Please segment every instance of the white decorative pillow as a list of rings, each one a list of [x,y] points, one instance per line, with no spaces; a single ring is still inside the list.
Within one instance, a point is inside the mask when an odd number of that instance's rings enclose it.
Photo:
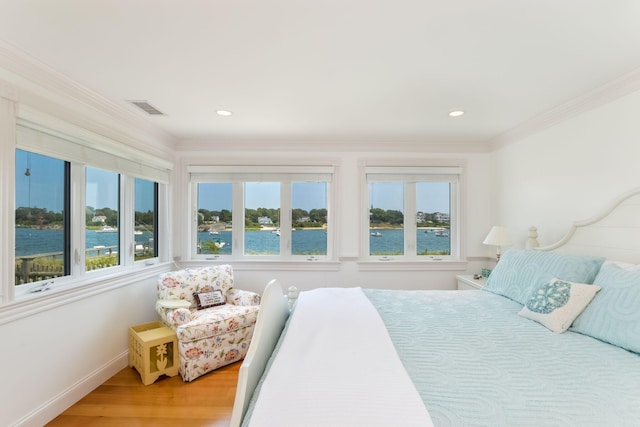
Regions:
[[[518,314],[524,317],[540,323],[552,331],[559,333],[565,332],[569,328],[573,322],[587,306],[601,288],[596,285],[590,285],[566,281],[555,278],[549,282],[537,288],[526,304]]]
[[[608,266],[610,265],[614,265],[618,267],[623,270],[630,271],[640,271],[640,265],[626,262],[616,261],[607,260],[603,263],[602,267]]]

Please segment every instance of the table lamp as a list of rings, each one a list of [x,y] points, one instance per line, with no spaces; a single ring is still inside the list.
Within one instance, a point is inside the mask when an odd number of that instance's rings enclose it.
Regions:
[[[493,226],[492,228],[484,240],[483,244],[496,246],[496,256],[498,262],[500,259],[500,247],[511,244],[511,240],[507,229],[503,226]]]

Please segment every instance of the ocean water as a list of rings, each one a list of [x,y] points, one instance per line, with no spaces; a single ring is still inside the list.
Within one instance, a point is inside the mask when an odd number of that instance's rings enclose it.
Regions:
[[[292,253],[296,255],[325,255],[327,252],[327,235],[324,229],[313,229],[311,230],[297,230],[292,233]],[[272,255],[280,253],[280,237],[276,234],[270,231],[247,231],[245,234],[245,253],[259,255],[261,254]],[[212,235],[207,232],[202,232],[198,233],[198,242],[200,243],[212,240],[219,243],[224,242],[224,245],[219,249],[219,254],[231,254],[232,246],[232,232],[225,230],[216,235]]]
[[[325,255],[327,248],[327,236],[325,230],[314,229],[312,230],[297,230],[292,233],[292,254],[297,255]],[[397,229],[379,230],[380,237],[370,236],[370,253],[376,255],[401,254],[403,250],[404,242],[403,230]],[[248,231],[245,235],[245,245],[247,253],[262,254],[279,254],[280,239],[277,234],[267,231]],[[450,253],[450,237],[439,237],[434,233],[421,229],[417,229],[417,242],[418,254],[427,251],[431,253]],[[225,244],[219,249],[219,254],[231,254],[232,231],[221,231],[216,235],[212,235],[207,232],[198,232],[198,242],[201,243],[210,240]]]
[[[41,229],[17,228],[15,237],[16,256],[24,256],[36,254],[43,254],[59,252],[63,252],[64,248],[64,239],[63,230]],[[112,247],[117,251],[118,241],[118,233],[102,233],[91,230],[87,230],[85,234],[86,242],[86,248],[89,249],[99,246]],[[149,244],[149,239],[153,237],[151,232],[143,232],[143,234],[135,236],[136,243],[145,244]]]
[[[16,256],[62,252],[64,246],[62,230],[36,229],[26,229],[18,228],[16,232]],[[312,230],[297,230],[292,233],[292,253],[298,255],[324,255],[327,251],[327,236],[325,230],[314,229]],[[277,234],[267,231],[246,231],[245,236],[245,246],[247,254],[279,254],[280,238]],[[370,236],[370,253],[379,255],[398,254],[403,253],[403,230],[380,230],[380,237]],[[417,232],[418,254],[426,250],[430,253],[450,251],[450,237],[438,237],[433,233],[427,233],[420,228]],[[91,230],[86,230],[86,248],[90,249],[96,246],[117,247],[118,243],[118,233],[101,233]],[[216,235],[212,235],[207,232],[198,232],[198,243],[211,240],[220,244],[224,243],[220,249],[219,254],[231,254],[232,231],[222,231]],[[148,244],[151,234],[147,232],[134,236],[137,243]]]

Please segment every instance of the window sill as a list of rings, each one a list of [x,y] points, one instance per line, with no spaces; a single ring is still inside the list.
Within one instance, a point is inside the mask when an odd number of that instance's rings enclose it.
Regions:
[[[110,275],[104,275],[87,280],[87,275],[81,281],[77,281],[56,285],[46,291],[25,293],[16,296],[14,301],[10,301],[0,306],[0,325],[14,321],[45,311],[115,289],[155,276],[167,270],[167,265],[172,267],[173,263],[157,263],[152,266],[148,266],[143,269],[121,271]]]
[[[370,260],[358,260],[358,267],[359,271],[388,271],[392,270],[407,271],[465,271],[467,267],[467,261],[440,260],[426,260],[422,261],[400,260],[387,259],[389,260],[374,259]]]
[[[200,259],[185,261],[178,263],[183,267],[195,267],[214,264],[228,264],[232,265],[234,270],[241,271],[254,271],[258,270],[265,271],[280,271],[284,270],[293,271],[340,271],[340,263],[335,261],[315,260],[245,260],[224,259],[223,257],[214,259]]]

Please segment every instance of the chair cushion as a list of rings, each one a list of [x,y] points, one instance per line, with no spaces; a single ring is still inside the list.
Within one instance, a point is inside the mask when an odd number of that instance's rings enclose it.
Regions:
[[[158,282],[158,287],[157,292],[159,300],[172,299],[182,299],[190,302],[190,308],[194,309],[197,306],[193,294],[203,292],[210,292],[216,290],[221,290],[224,297],[234,287],[233,270],[230,265],[217,265],[215,266],[209,266],[193,269],[186,269],[168,272],[160,275]]]
[[[227,304],[223,306],[219,306],[201,310],[192,310],[192,320],[177,327],[176,332],[178,340],[182,342],[186,342],[209,338],[221,335],[238,330],[251,325],[255,324],[259,310],[259,306],[239,306]]]

